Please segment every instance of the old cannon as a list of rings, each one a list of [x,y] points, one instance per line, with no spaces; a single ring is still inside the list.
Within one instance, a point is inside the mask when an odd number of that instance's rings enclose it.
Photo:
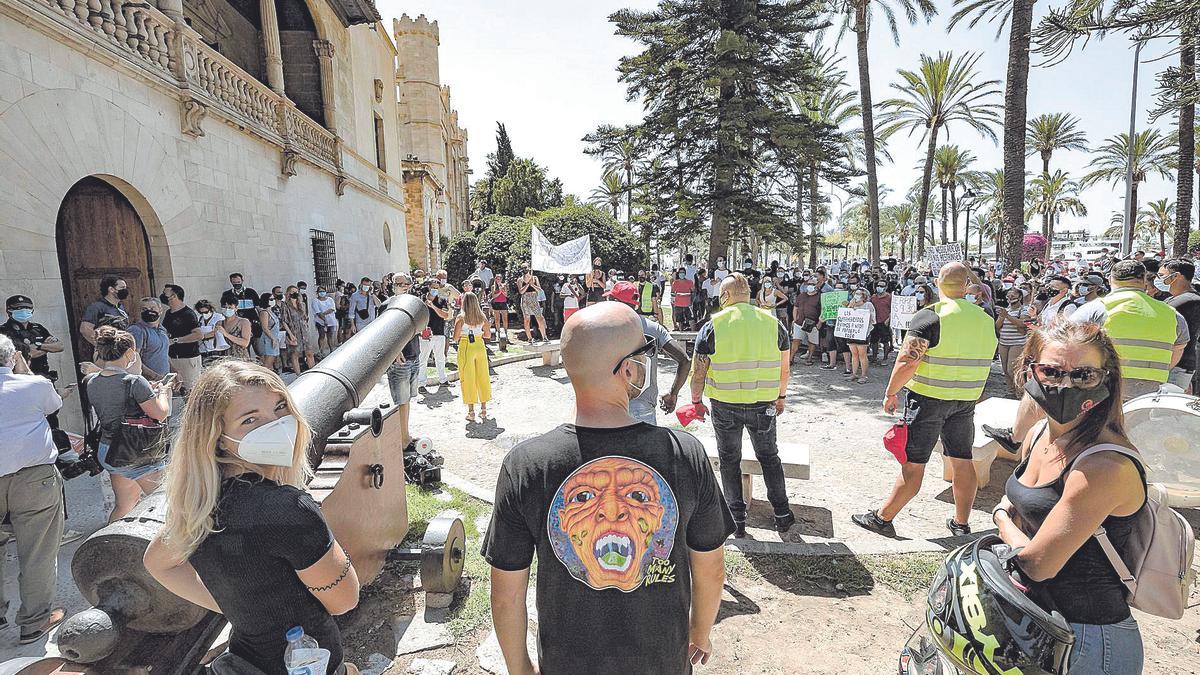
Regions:
[[[420,549],[396,549],[409,532],[400,427],[391,405],[363,406],[364,400],[409,340],[427,325],[428,311],[416,297],[402,296],[389,300],[372,323],[289,386],[299,411],[311,424],[315,437],[308,453],[316,474],[307,488],[321,508],[334,535],[350,554],[362,583],[374,581],[388,556],[421,561],[423,587],[434,592],[451,593],[462,574],[465,545],[464,528],[455,517],[431,521]],[[163,495],[155,494],[142,501],[128,516],[94,533],[81,545],[72,561],[72,575],[83,596],[93,607],[69,618],[58,631],[59,652],[73,663],[93,664],[75,672],[123,672],[133,668],[182,675],[195,672],[225,625],[223,618],[176,597],[151,578],[140,562],[146,546],[163,522]]]

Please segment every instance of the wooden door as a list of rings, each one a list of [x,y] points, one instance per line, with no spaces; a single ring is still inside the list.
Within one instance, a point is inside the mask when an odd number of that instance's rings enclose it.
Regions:
[[[129,289],[129,296],[124,305],[132,318],[139,312],[139,299],[154,294],[154,283],[151,274],[148,239],[140,218],[128,200],[114,187],[99,178],[88,177],[75,184],[65,197],[59,211],[57,225],[57,243],[70,329],[77,362],[92,359],[92,347],[80,336],[78,328],[84,309],[99,298],[99,285],[102,278],[110,275],[125,279]]]

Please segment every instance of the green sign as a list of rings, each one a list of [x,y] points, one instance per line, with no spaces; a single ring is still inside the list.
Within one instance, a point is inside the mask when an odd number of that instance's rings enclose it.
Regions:
[[[838,314],[838,309],[848,300],[849,294],[845,289],[838,291],[826,292],[821,294],[821,319],[827,321],[836,319]]]

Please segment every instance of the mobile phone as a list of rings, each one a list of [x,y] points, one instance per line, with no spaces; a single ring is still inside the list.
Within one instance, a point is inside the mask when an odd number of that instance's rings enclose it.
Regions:
[[[160,381],[160,383],[168,386],[173,384],[177,377],[177,373],[166,373]]]

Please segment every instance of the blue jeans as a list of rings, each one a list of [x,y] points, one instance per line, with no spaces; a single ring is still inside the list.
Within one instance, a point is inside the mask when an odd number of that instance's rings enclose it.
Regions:
[[[1139,628],[1134,618],[1130,617],[1115,624],[1101,625],[1071,623],[1076,640],[1069,662],[1069,672],[1082,673],[1101,675],[1141,675],[1144,657],[1142,640]]]
[[[712,416],[720,462],[721,481],[724,494],[734,520],[745,523],[747,506],[742,493],[741,470],[743,428],[749,433],[755,456],[761,466],[769,500],[777,517],[791,514],[781,461],[778,455],[776,427],[776,417],[767,411],[774,412],[775,403],[735,404],[711,401]]]

